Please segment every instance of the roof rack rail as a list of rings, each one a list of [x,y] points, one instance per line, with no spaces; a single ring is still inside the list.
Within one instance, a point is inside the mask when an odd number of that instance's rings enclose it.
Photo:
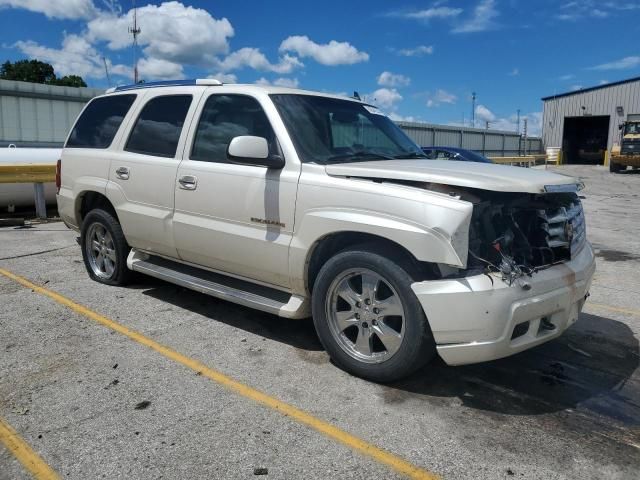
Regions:
[[[218,86],[223,84],[219,80],[211,78],[207,78],[205,79],[193,79],[177,80],[159,81],[135,84],[125,85],[110,88],[105,92],[108,93],[138,89],[151,88],[167,86],[189,86],[193,85],[210,86]]]

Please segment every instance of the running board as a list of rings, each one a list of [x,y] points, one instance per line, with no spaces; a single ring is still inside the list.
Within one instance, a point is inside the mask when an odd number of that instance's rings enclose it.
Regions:
[[[309,316],[309,309],[307,300],[303,297],[249,282],[151,255],[132,249],[127,260],[127,265],[129,269],[205,294],[224,300],[286,318],[305,318]]]

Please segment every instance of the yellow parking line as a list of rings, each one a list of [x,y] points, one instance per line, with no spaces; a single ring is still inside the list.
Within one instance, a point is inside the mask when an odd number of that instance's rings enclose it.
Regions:
[[[6,447],[16,458],[36,479],[49,480],[59,480],[60,478],[52,468],[44,462],[44,460],[25,442],[14,429],[0,417],[0,440]]]
[[[57,293],[35,284],[4,269],[0,269],[0,274],[15,281],[23,286],[48,297],[79,314],[84,316],[141,344],[217,383],[243,396],[292,418],[339,442],[412,479],[431,480],[438,479],[438,476],[347,432],[304,411],[242,383],[198,361],[180,353],[85,307]]]
[[[595,303],[590,301],[585,304],[587,308],[590,306],[611,311],[625,314],[632,315],[640,317],[640,310],[630,309],[618,307],[610,306],[605,304]]]

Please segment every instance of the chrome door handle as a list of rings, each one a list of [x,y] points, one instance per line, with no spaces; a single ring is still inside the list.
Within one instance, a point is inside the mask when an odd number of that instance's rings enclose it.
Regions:
[[[123,180],[125,180],[129,179],[130,171],[128,167],[118,167],[115,172],[117,177]]]
[[[180,177],[178,181],[179,183],[180,188],[186,190],[195,190],[197,186],[197,177],[196,177],[192,175],[185,175]]]

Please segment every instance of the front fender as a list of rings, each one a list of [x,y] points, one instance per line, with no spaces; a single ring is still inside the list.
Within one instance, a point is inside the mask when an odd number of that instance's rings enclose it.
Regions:
[[[326,236],[341,232],[365,233],[385,238],[402,246],[420,261],[445,264],[461,267],[466,267],[468,247],[468,234],[473,206],[469,203],[454,210],[441,206],[425,205],[425,217],[429,226],[391,215],[348,208],[321,208],[307,211],[296,226],[296,232],[291,243],[290,266],[293,279],[303,279],[305,267],[314,246]]]

